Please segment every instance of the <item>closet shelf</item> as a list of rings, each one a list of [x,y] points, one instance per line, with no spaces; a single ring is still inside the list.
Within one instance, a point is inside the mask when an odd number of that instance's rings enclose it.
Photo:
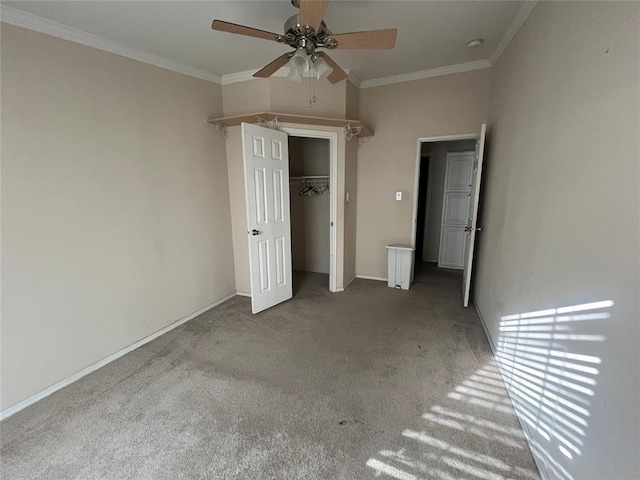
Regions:
[[[311,125],[335,127],[343,128],[349,125],[352,130],[360,128],[359,137],[370,137],[375,134],[371,129],[358,120],[354,120],[312,116],[267,112],[255,113],[235,116],[215,118],[211,118],[206,121],[219,127],[230,127],[239,125],[244,122],[251,123],[269,122],[275,119],[280,123],[287,123]]]
[[[296,181],[317,180],[329,180],[330,177],[328,175],[324,176],[294,176],[290,177],[290,181]]]

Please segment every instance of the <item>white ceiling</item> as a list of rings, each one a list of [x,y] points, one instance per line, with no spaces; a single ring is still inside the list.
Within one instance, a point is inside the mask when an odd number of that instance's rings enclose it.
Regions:
[[[225,75],[259,69],[289,47],[273,42],[213,31],[210,26],[213,19],[220,19],[282,34],[284,20],[298,11],[288,0],[270,1],[90,1],[10,1],[3,4],[118,43],[130,48],[159,56],[209,74]],[[332,0],[324,19],[334,33],[392,27],[398,27],[397,45],[392,51],[334,51],[329,54],[344,68],[351,70],[362,81],[488,59],[493,55],[511,24],[517,22],[519,10],[525,2],[484,0],[468,1],[350,1]],[[467,49],[466,42],[475,38],[484,38],[484,45],[476,49]]]

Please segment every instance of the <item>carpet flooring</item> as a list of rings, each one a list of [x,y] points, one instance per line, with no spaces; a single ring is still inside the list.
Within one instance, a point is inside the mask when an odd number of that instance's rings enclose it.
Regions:
[[[327,292],[328,276],[316,274],[297,275],[294,299],[255,316],[250,313],[250,299],[237,296],[5,420],[0,426],[1,470],[2,479],[336,479],[353,480],[374,478],[472,480],[539,479],[538,473],[510,403],[475,310],[461,308],[460,275],[429,270],[418,275],[410,291],[389,289],[384,282],[357,279],[342,293]]]

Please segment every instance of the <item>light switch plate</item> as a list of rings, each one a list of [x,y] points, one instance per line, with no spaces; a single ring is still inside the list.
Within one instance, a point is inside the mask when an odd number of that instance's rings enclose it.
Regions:
[[[397,201],[401,201],[402,199],[402,192],[396,192],[396,199]]]

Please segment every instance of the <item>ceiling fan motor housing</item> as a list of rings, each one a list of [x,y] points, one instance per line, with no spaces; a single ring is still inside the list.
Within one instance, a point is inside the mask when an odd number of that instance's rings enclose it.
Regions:
[[[332,37],[332,33],[323,20],[317,32],[311,27],[307,25],[301,25],[299,21],[299,15],[296,14],[290,17],[284,24],[284,35],[279,38],[279,41],[287,44],[293,48],[304,48],[308,54],[314,53],[315,49],[319,47],[328,48],[335,48],[338,42]]]

